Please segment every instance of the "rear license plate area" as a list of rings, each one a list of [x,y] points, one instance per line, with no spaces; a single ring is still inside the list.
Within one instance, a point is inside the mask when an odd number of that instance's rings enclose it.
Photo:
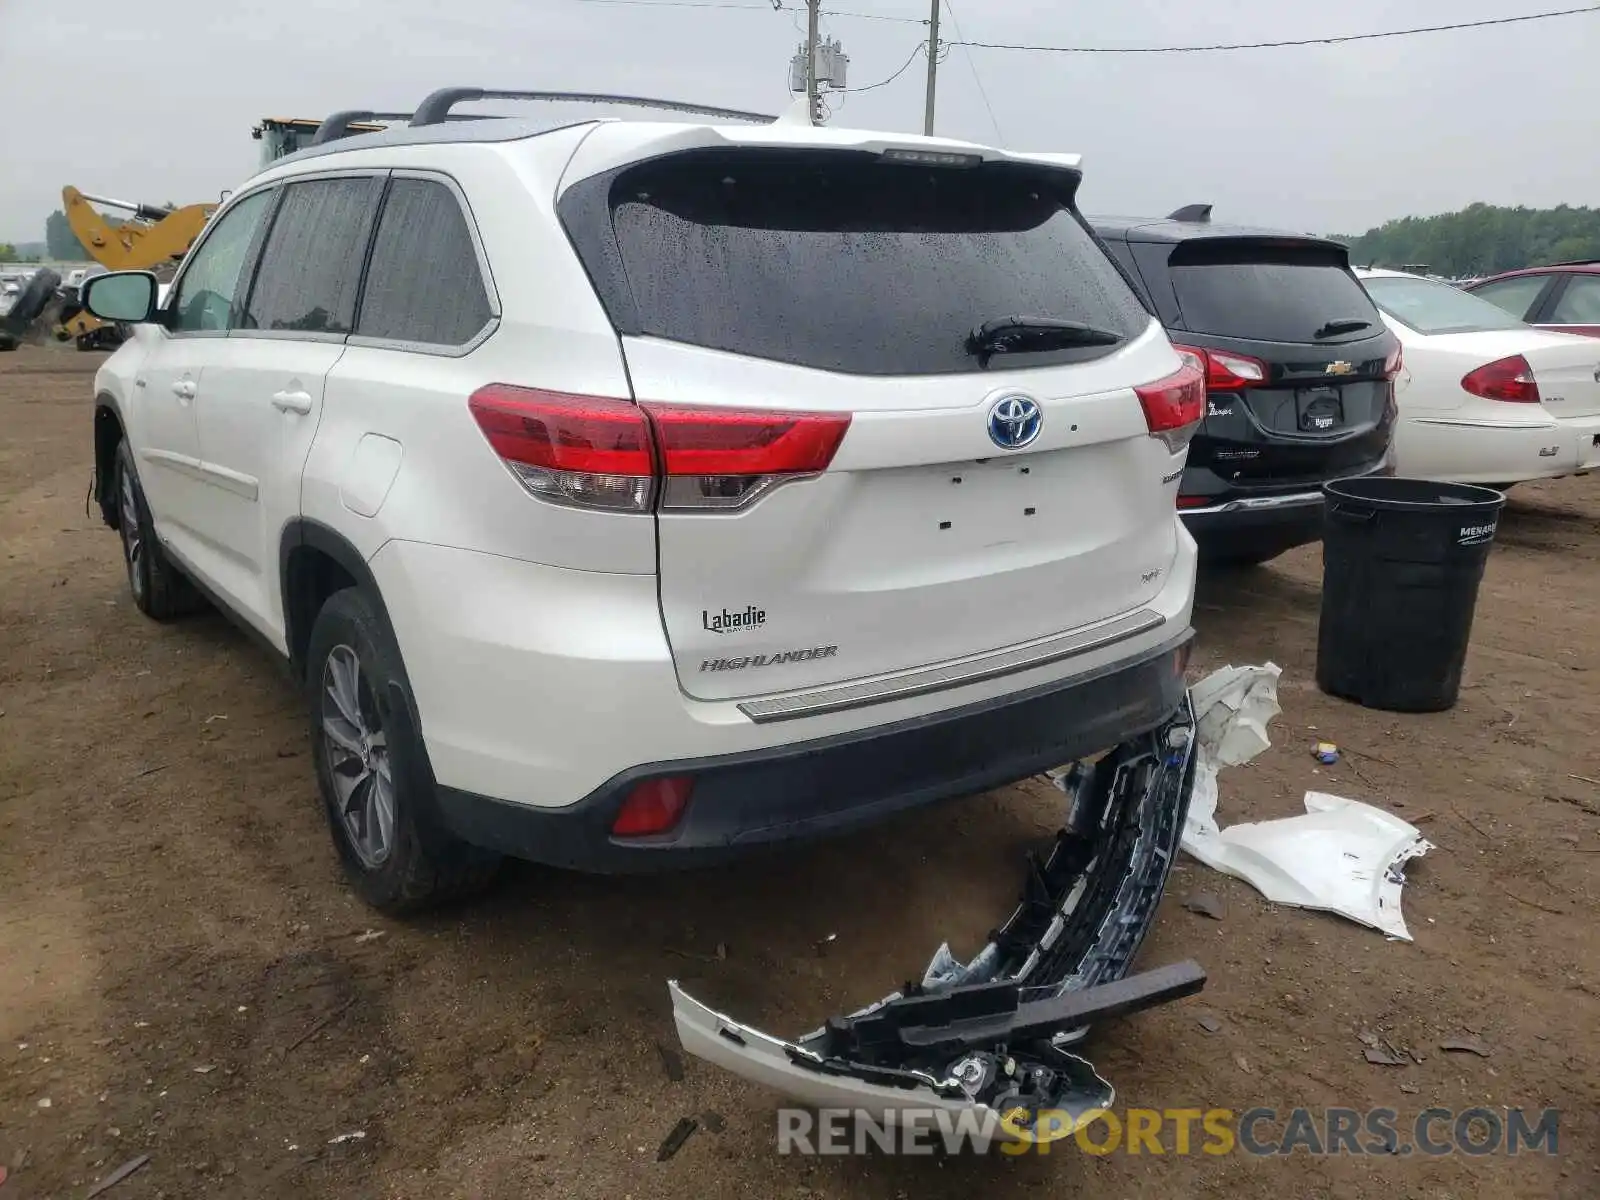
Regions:
[[[1344,426],[1345,420],[1341,393],[1336,388],[1314,387],[1297,389],[1295,394],[1296,412],[1296,426],[1299,432],[1314,435],[1335,433]]]

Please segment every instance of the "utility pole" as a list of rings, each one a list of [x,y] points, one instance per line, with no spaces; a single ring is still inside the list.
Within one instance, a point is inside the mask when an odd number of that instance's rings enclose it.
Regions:
[[[818,125],[820,112],[817,60],[817,45],[819,37],[819,13],[821,0],[807,0],[808,16],[808,28],[806,49],[806,84],[809,120],[812,125]]]
[[[927,46],[927,76],[925,102],[924,135],[932,136],[934,132],[937,66],[939,47],[939,24],[941,0],[932,0],[929,35]]]
[[[847,86],[849,57],[838,39],[819,40],[819,10],[821,0],[807,0],[809,20],[808,41],[799,47],[790,64],[790,89],[792,93],[805,92],[809,121],[813,126],[822,124],[825,116],[821,97],[824,87],[844,90]]]

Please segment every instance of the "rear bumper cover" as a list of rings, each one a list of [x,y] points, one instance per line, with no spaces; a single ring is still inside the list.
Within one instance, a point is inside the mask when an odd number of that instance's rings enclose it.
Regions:
[[[1179,509],[1184,523],[1196,540],[1209,546],[1243,550],[1258,546],[1284,550],[1321,539],[1324,503],[1320,484],[1305,484],[1267,494],[1225,493],[1213,503],[1195,508]],[[1392,460],[1388,456],[1376,466],[1336,477],[1347,478],[1386,474],[1392,470]]]
[[[956,1115],[983,1141],[1049,1141],[1064,1136],[1114,1102],[1114,1090],[1086,1060],[1068,1051],[1094,1019],[1144,1008],[1199,991],[1206,976],[1196,963],[1181,963],[1130,977],[1128,971],[1154,917],[1179,843],[1195,775],[1193,708],[1186,701],[1165,725],[1122,744],[1092,765],[1078,763],[1060,781],[1067,796],[1064,825],[1048,855],[1029,856],[1021,903],[978,955],[963,965],[941,945],[921,982],[799,1038],[787,1041],[738,1023],[669,984],[676,1026],[684,1050],[816,1108],[845,1109],[879,1123],[931,1128]]]
[[[1067,763],[1163,725],[1185,700],[1184,672],[1193,632],[1188,631],[1133,659],[1055,684],[920,718],[791,745],[711,758],[655,763],[621,772],[575,805],[538,809],[442,786],[438,790],[439,818],[449,830],[467,842],[531,861],[603,873],[696,866],[729,857],[759,845],[835,834],[929,802],[976,793]],[[685,813],[671,834],[618,839],[609,832],[618,811],[635,785],[654,777],[693,775],[695,784]]]

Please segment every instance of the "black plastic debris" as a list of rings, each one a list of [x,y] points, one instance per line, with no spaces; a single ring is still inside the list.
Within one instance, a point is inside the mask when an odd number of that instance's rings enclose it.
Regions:
[[[657,1162],[665,1162],[675,1156],[699,1127],[698,1119],[691,1117],[685,1117],[680,1119],[661,1144],[657,1154]]]

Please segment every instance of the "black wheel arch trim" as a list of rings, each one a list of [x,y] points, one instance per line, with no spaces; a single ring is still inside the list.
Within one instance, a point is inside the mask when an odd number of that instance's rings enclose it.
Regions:
[[[295,679],[306,684],[305,652],[309,645],[311,617],[303,631],[295,627],[294,578],[290,568],[295,551],[304,548],[316,550],[335,562],[371,601],[393,641],[402,680],[391,682],[387,692],[392,714],[410,736],[418,759],[416,766],[421,775],[413,799],[417,804],[416,818],[434,833],[447,834],[436,799],[436,781],[422,731],[422,722],[410,694],[409,676],[401,649],[379,585],[367,561],[351,541],[332,527],[310,518],[297,518],[286,525],[280,537],[279,576],[285,623],[285,641],[289,651],[288,665]]]
[[[367,560],[349,539],[328,525],[313,519],[301,517],[287,523],[280,537],[279,580],[285,624],[285,638],[292,664],[298,673],[304,673],[304,652],[310,637],[310,623],[303,629],[296,628],[295,621],[296,609],[291,561],[296,550],[308,548],[325,555],[335,563],[369,595],[392,632],[393,628],[381,591]]]
[[[115,441],[108,447],[102,446],[100,431],[103,413],[108,413],[115,422],[122,439],[126,437],[126,423],[116,397],[108,391],[100,390],[95,398],[92,433],[94,453],[89,497],[100,509],[103,522],[109,527],[116,528],[116,502],[114,494],[114,472],[110,469],[116,452]]]

